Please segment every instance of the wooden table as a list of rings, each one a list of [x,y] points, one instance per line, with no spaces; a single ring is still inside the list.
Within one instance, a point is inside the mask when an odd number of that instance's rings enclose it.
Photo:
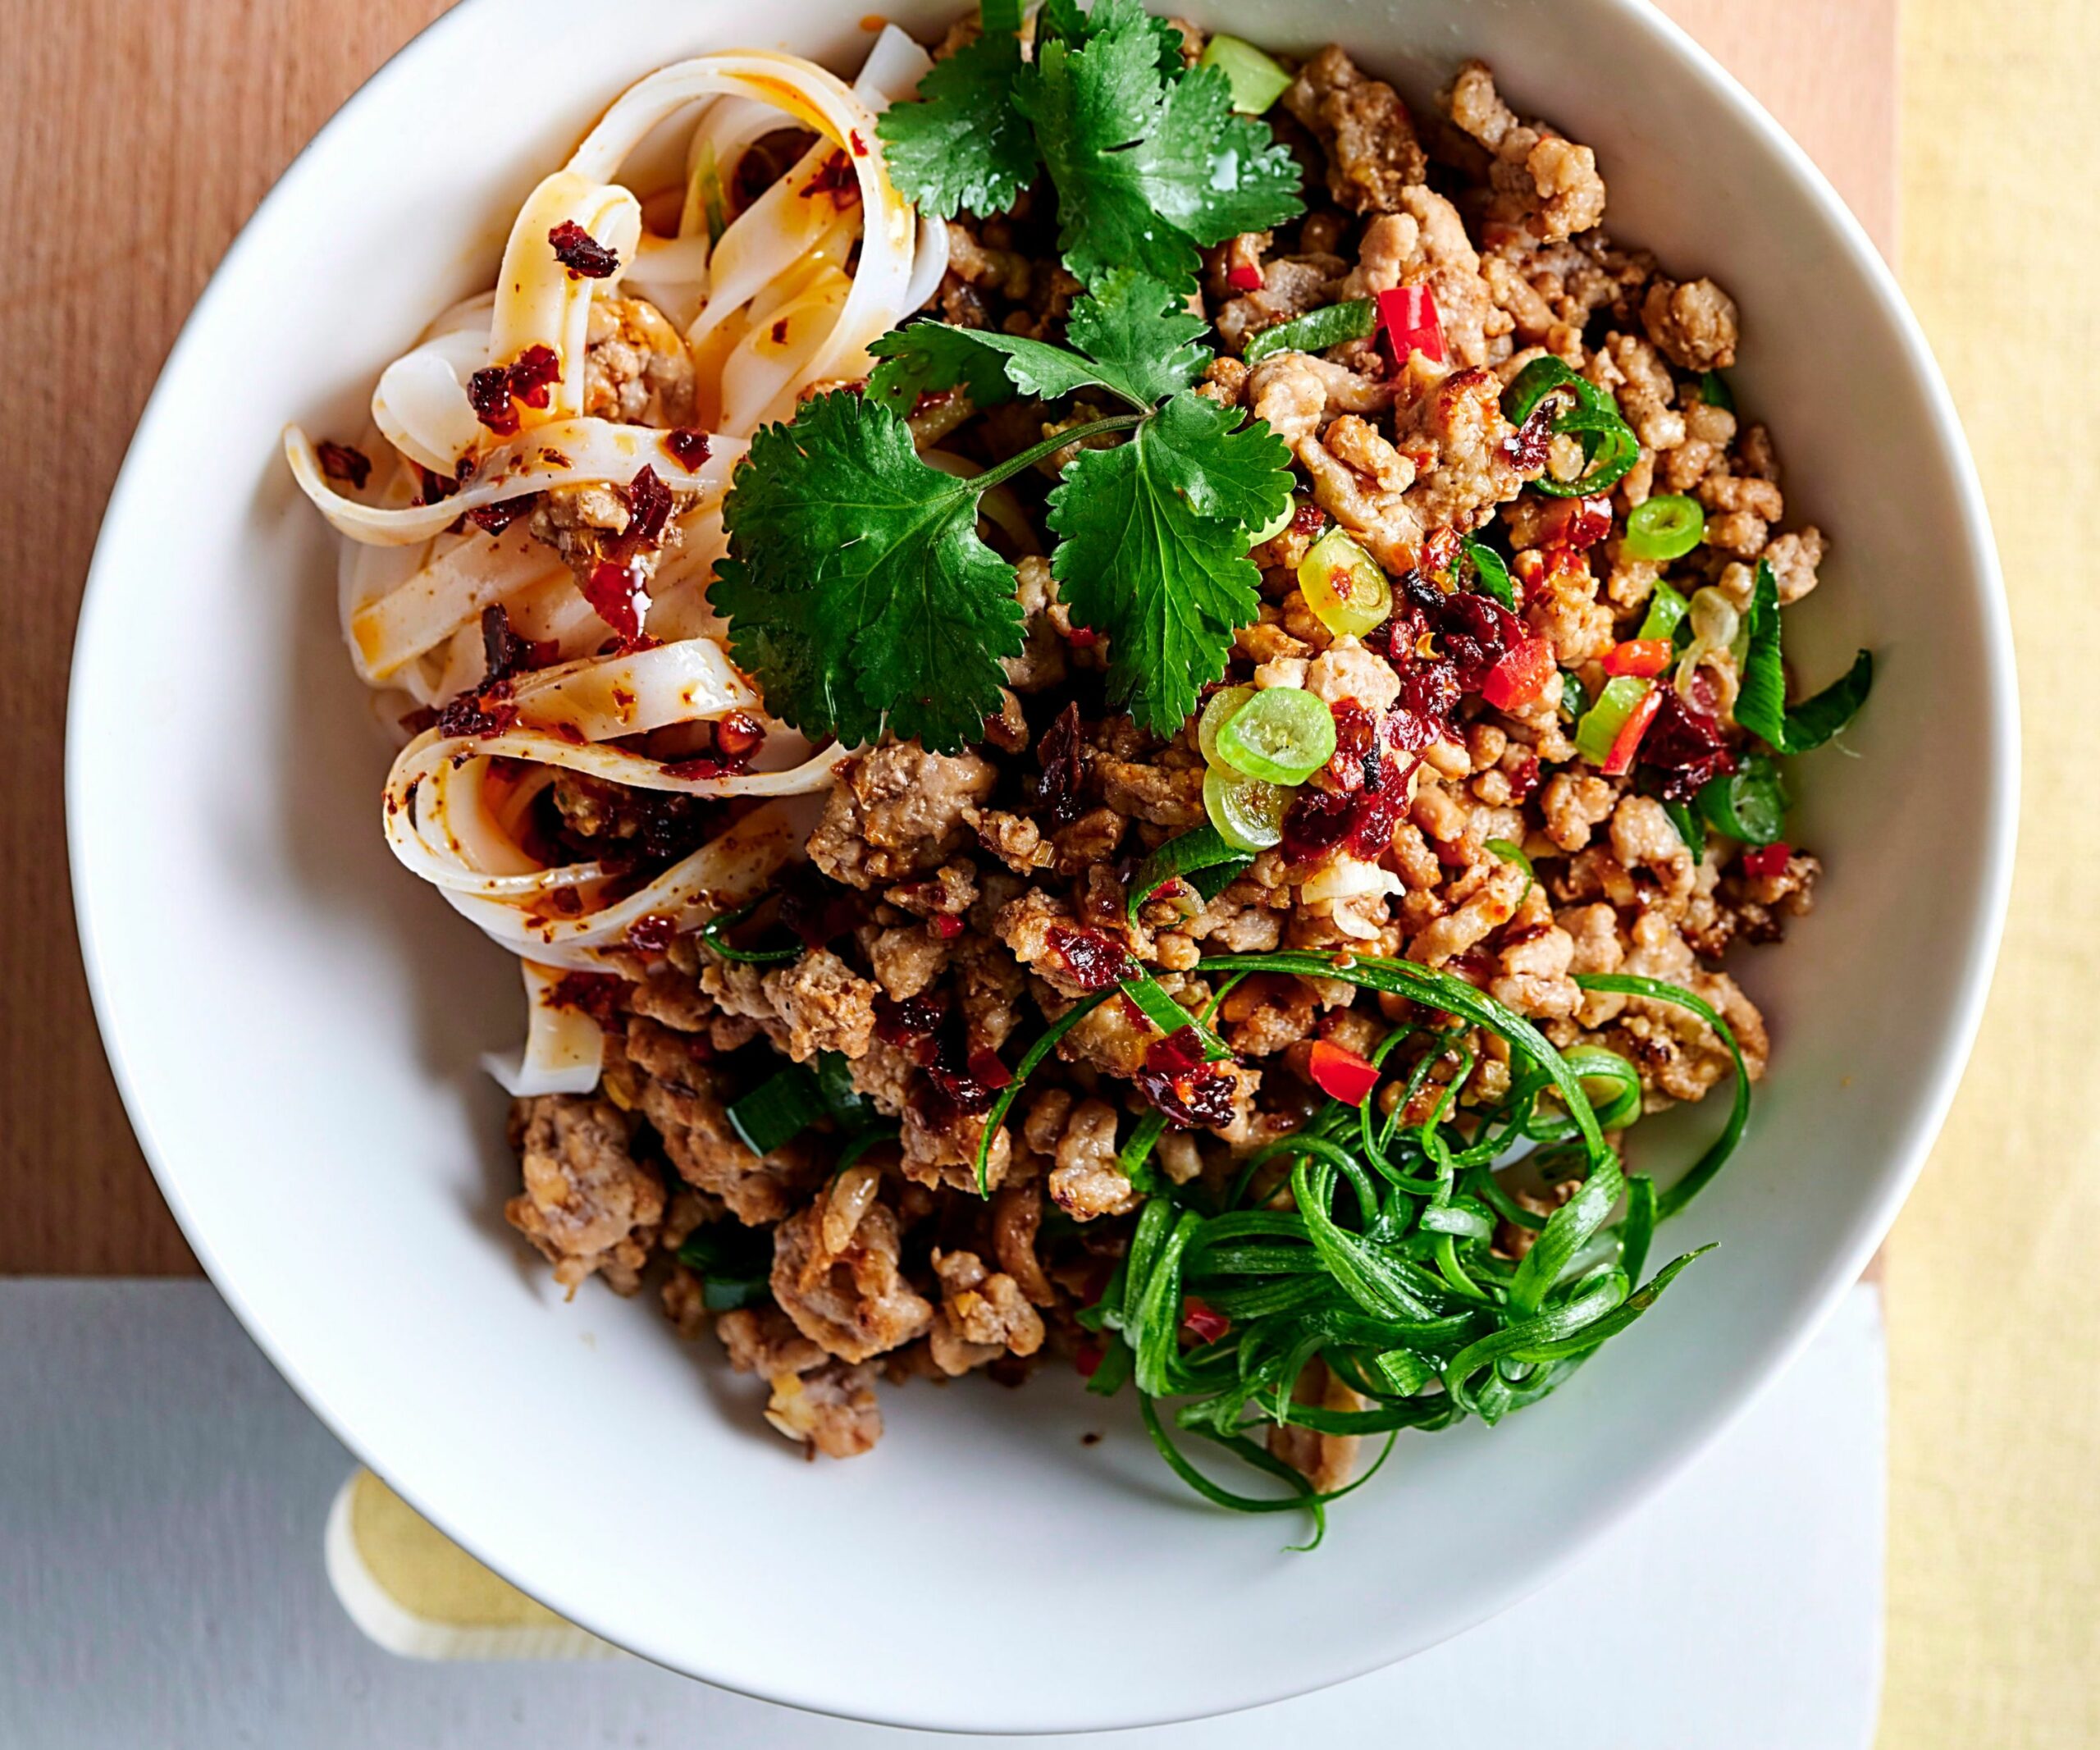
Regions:
[[[1,721],[12,752],[0,780],[0,1273],[163,1274],[196,1268],[130,1135],[94,1026],[72,927],[65,865],[61,776],[66,674],[77,606],[99,516],[137,416],[178,327],[235,231],[297,149],[371,71],[445,7],[442,0],[370,0],[352,7],[290,0],[76,0],[10,34],[0,77],[0,249],[14,287],[0,301],[0,347],[13,384],[0,425]],[[1896,199],[1896,0],[1669,0],[1666,7],[1727,62],[1817,158],[1887,250],[1892,249]]]

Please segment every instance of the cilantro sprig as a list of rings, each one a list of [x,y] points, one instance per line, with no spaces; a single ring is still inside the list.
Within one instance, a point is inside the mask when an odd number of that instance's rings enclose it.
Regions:
[[[977,536],[976,506],[985,491],[1060,450],[1071,450],[1050,500],[1053,572],[1073,620],[1107,637],[1110,701],[1156,733],[1172,733],[1190,714],[1203,686],[1222,675],[1236,629],[1258,616],[1259,572],[1249,557],[1249,532],[1281,514],[1290,496],[1290,452],[1266,425],[1193,392],[1208,354],[1196,342],[1203,327],[1159,281],[1116,270],[1070,313],[1071,346],[922,322],[879,338],[871,349],[881,359],[864,395],[839,391],[806,402],[792,423],[760,432],[724,506],[729,549],[711,592],[737,658],[760,682],[772,711],[809,733],[870,741],[883,729],[941,752],[975,742],[999,703],[1003,660],[1020,653],[1023,633],[1014,569]],[[1107,394],[1130,409],[1065,429],[970,480],[956,479],[920,459],[904,418],[920,395],[959,387],[1057,400],[1084,391]],[[1089,437],[1129,434],[1112,448],[1085,448]]]
[[[1282,223],[1301,212],[1299,166],[1261,121],[1234,111],[1230,79],[1217,67],[1184,67],[1176,28],[1145,13],[1141,0],[1102,0],[1087,13],[1072,0],[1050,0],[1038,16],[1034,60],[1020,55],[1019,0],[987,0],[980,37],[937,66],[922,83],[920,100],[892,105],[879,124],[892,183],[924,212],[947,217],[966,208],[983,215],[1009,210],[1041,167],[1058,193],[1061,251],[1070,269],[1091,285],[1117,266],[1135,268],[1173,288],[1193,283],[1204,245]]]

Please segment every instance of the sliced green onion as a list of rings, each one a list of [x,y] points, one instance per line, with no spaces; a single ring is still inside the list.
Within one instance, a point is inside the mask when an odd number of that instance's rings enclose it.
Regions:
[[[1524,870],[1527,879],[1525,889],[1518,902],[1519,906],[1527,898],[1536,881],[1536,875],[1531,860],[1520,846],[1507,839],[1491,838],[1484,842],[1483,848],[1501,860],[1515,864]]]
[[[1665,798],[1661,802],[1664,810],[1691,855],[1695,866],[1703,864],[1706,835],[1705,827],[1688,804]]]
[[[1693,800],[1692,811],[1700,820],[1728,838],[1756,847],[1775,843],[1783,834],[1791,797],[1779,767],[1768,755],[1754,752],[1743,756],[1735,773],[1714,778],[1699,789]]]
[[[1224,72],[1231,87],[1233,109],[1245,114],[1259,115],[1269,109],[1292,82],[1293,76],[1269,56],[1243,39],[1230,35],[1212,35],[1198,59],[1198,66],[1216,67]]]
[[[1564,497],[1590,496],[1606,491],[1629,472],[1640,456],[1640,445],[1611,396],[1576,373],[1561,360],[1548,354],[1532,361],[1504,390],[1502,401],[1505,416],[1513,424],[1522,425],[1548,395],[1565,389],[1572,397],[1573,404],[1557,415],[1551,427],[1555,433],[1573,435],[1580,439],[1588,465],[1577,481],[1562,482],[1548,476],[1532,482],[1535,489],[1549,496]]]
[[[1332,711],[1324,699],[1300,688],[1279,687],[1263,689],[1226,718],[1216,741],[1221,759],[1239,772],[1277,784],[1293,785],[1303,783],[1331,761],[1336,749],[1336,732]]]
[[[828,1113],[818,1078],[803,1066],[796,1065],[783,1070],[728,1106],[726,1117],[738,1136],[754,1153],[762,1156],[772,1153]]]
[[[1461,552],[1471,561],[1479,589],[1505,608],[1514,610],[1516,602],[1513,586],[1507,566],[1500,554],[1491,546],[1468,537],[1460,537]]]
[[[729,912],[717,915],[696,932],[699,942],[719,959],[737,963],[760,964],[783,963],[800,959],[804,950],[800,947],[756,950],[736,948],[727,942],[724,933],[748,920],[774,896],[769,893]]]
[[[1228,844],[1251,854],[1272,847],[1281,842],[1283,819],[1291,800],[1290,789],[1258,779],[1237,776],[1221,766],[1212,766],[1206,774],[1203,788],[1204,806],[1210,822]]]
[[[1646,615],[1637,636],[1642,640],[1673,638],[1689,611],[1687,599],[1666,582],[1657,580]]]
[[[1578,752],[1594,765],[1603,766],[1619,733],[1644,699],[1651,684],[1647,679],[1632,676],[1620,676],[1609,680],[1578,722],[1574,738]]]
[[[1782,754],[1797,755],[1819,748],[1847,725],[1864,703],[1872,683],[1873,659],[1869,651],[1860,650],[1846,675],[1798,706],[1787,706],[1776,578],[1768,560],[1757,561],[1747,628],[1748,648],[1742,666],[1742,683],[1733,712],[1738,723]]]
[[[711,247],[719,243],[728,225],[724,194],[712,141],[702,141],[696,170],[696,182],[701,195],[704,217]]]
[[[1666,495],[1651,497],[1630,512],[1621,548],[1626,555],[1637,560],[1661,562],[1683,557],[1698,546],[1704,536],[1705,511],[1693,498],[1681,495]]]
[[[1710,369],[1702,372],[1697,382],[1696,389],[1700,399],[1708,404],[1732,412],[1737,405],[1730,386],[1719,372]]]
[[[1295,498],[1286,501],[1285,505],[1269,523],[1249,533],[1249,547],[1262,545],[1275,539],[1290,528],[1298,514],[1299,507]]]
[[[696,1228],[677,1251],[678,1260],[701,1276],[704,1305],[710,1311],[729,1311],[769,1299],[774,1249],[770,1229],[746,1227],[737,1221],[724,1219]]]
[[[1253,861],[1246,853],[1226,843],[1213,827],[1203,825],[1161,844],[1144,859],[1132,880],[1126,913],[1134,926],[1141,907],[1168,883],[1206,874],[1215,877],[1215,884],[1203,896],[1207,901]]]
[[[1299,583],[1308,605],[1329,632],[1336,637],[1363,636],[1384,622],[1391,612],[1391,587],[1384,569],[1361,545],[1338,525],[1327,530],[1308,551],[1298,566]]]
[[[1221,688],[1208,699],[1198,720],[1198,748],[1207,764],[1216,765],[1224,759],[1218,748],[1218,734],[1226,720],[1255,696],[1258,690],[1252,686],[1241,684]]]
[[[1558,715],[1570,722],[1578,720],[1589,707],[1590,701],[1587,690],[1577,672],[1564,669],[1561,672],[1562,691]]]
[[[1194,1028],[1203,1045],[1206,1061],[1222,1061],[1232,1054],[1202,1019],[1180,1004],[1148,972],[1141,972],[1120,982],[1121,991],[1140,1008],[1148,1022],[1163,1035],[1171,1035],[1185,1028]]]
[[[1377,321],[1376,301],[1367,299],[1322,307],[1264,330],[1247,343],[1242,356],[1249,365],[1274,354],[1292,350],[1317,354],[1348,341],[1367,338],[1375,332]]]

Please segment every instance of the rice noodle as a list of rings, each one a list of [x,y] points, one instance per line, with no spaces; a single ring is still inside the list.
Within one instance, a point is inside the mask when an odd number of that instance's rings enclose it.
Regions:
[[[931,299],[948,266],[946,224],[920,218],[890,185],[877,143],[875,117],[932,66],[924,48],[891,25],[879,34],[854,87],[800,57],[762,50],[701,56],[650,74],[615,99],[566,164],[541,180],[514,216],[495,288],[450,306],[378,378],[366,443],[392,452],[354,487],[331,480],[304,431],[287,428],[284,450],[296,482],[345,541],[339,592],[351,660],[390,717],[478,693],[479,705],[413,737],[397,756],[385,788],[384,831],[397,857],[520,961],[530,1017],[524,1045],[486,1066],[514,1094],[587,1091],[596,1084],[604,1044],[594,1021],[546,997],[566,971],[634,972],[636,925],[687,929],[764,889],[801,848],[847,747],[817,747],[766,715],[760,695],[733,664],[706,591],[726,547],[721,504],[751,432],[788,415],[811,385],[865,375],[870,342]],[[645,465],[677,495],[674,535],[661,541],[642,639],[620,648],[563,557],[521,519],[491,533],[461,519],[527,496],[604,486],[627,493]],[[716,835],[638,887],[627,865],[546,860],[548,797],[566,774],[662,795],[746,805]],[[642,296],[666,314],[692,356],[700,432],[669,445],[663,431],[591,415],[591,318],[597,298]],[[756,721],[766,737],[750,765],[666,762],[623,744],[638,735],[699,733],[734,711]],[[739,164],[756,140],[783,126],[814,130],[817,144],[742,212],[726,210]],[[491,688],[483,616],[496,608],[535,665]],[[571,271],[550,235],[572,223],[616,260],[603,276]],[[642,203],[677,195],[676,235],[647,233]],[[555,364],[528,375],[511,369],[543,347]]]

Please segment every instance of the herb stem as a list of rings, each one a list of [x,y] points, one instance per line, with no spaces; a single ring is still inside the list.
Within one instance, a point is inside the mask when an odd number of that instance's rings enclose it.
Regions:
[[[1017,475],[1041,459],[1067,446],[1098,435],[1134,429],[1151,416],[1148,412],[1109,416],[1062,431],[961,484],[969,491],[981,494]]]

